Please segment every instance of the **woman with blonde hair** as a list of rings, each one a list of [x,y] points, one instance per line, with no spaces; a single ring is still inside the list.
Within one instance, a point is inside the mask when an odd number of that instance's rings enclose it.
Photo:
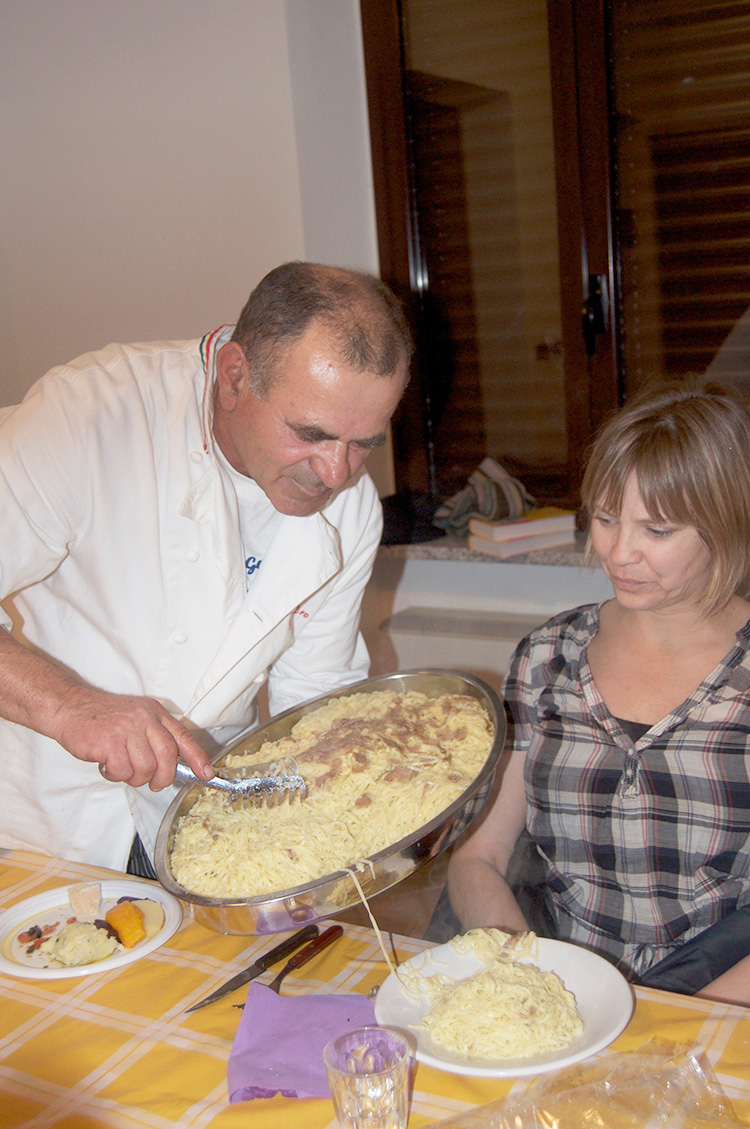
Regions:
[[[520,643],[512,659],[504,688],[509,724],[509,747],[496,799],[450,860],[450,900],[464,927],[489,924],[522,931],[528,924],[505,878],[517,838],[526,827],[545,870],[544,896],[558,937],[600,952],[641,983],[750,1003],[750,441],[750,415],[744,399],[717,386],[685,384],[646,390],[604,426],[593,447],[581,491],[590,519],[590,548],[613,585],[614,599],[557,614]]]

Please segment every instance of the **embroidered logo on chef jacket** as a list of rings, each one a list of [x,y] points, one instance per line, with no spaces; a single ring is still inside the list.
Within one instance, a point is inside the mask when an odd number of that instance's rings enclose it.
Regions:
[[[251,555],[245,559],[245,567],[247,576],[251,577],[255,571],[259,569],[262,563],[262,560],[258,559],[255,556]]]

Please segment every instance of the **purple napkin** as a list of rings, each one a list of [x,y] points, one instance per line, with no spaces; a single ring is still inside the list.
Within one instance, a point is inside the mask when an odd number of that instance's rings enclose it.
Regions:
[[[374,1003],[362,995],[329,995],[281,996],[263,985],[251,983],[228,1062],[228,1085],[230,1102],[270,1097],[277,1093],[290,1097],[328,1097],[330,1092],[323,1057],[323,1049],[328,1040],[346,1029],[375,1023]]]

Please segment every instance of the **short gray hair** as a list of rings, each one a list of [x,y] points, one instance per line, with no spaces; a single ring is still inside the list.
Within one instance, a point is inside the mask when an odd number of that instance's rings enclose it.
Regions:
[[[321,320],[331,332],[341,359],[358,371],[389,377],[403,364],[407,373],[412,351],[411,335],[400,302],[381,280],[368,273],[296,260],[276,268],[267,274],[252,292],[238,319],[232,338],[242,348],[250,368],[250,390],[261,398],[266,397],[274,378],[274,363],[281,350],[301,337],[315,320]]]

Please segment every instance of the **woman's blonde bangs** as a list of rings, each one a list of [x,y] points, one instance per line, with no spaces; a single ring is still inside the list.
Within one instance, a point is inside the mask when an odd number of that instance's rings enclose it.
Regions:
[[[594,443],[582,486],[582,500],[590,519],[597,506],[618,517],[626,483],[634,474],[646,510],[656,523],[665,521],[695,527],[712,554],[712,578],[702,604],[707,613],[719,607],[733,594],[750,595],[750,416],[742,399],[722,390],[692,390],[683,386],[646,394],[607,423]]]

